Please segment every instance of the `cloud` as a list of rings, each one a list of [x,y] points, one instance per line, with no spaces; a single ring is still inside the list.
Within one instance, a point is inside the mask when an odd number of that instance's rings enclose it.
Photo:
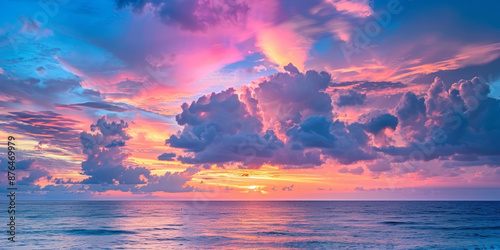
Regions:
[[[419,98],[412,92],[406,92],[398,104],[395,108],[395,112],[398,118],[400,129],[403,133],[408,139],[415,139],[420,140],[424,139],[426,134],[426,130],[423,130],[426,120],[426,113],[425,98],[421,97]]]
[[[34,78],[21,79],[12,77],[12,79],[4,75],[0,75],[0,102],[4,104],[7,107],[15,107],[15,105],[30,103],[47,109],[53,108],[54,103],[63,103],[70,99],[85,99],[95,101],[100,100],[99,92],[83,88],[78,79],[44,79],[42,80]],[[10,98],[7,100],[3,100],[2,96]]]
[[[273,134],[260,134],[262,128],[262,124],[258,118],[250,114],[246,104],[240,101],[234,89],[230,88],[228,90],[201,97],[190,105],[185,102],[182,106],[183,112],[177,115],[176,119],[179,125],[184,125],[183,131],[176,135],[172,135],[166,141],[171,147],[182,148],[188,152],[193,152],[195,156],[183,156],[179,157],[180,162],[193,164],[202,163],[220,163],[233,161],[240,162],[244,160],[250,154],[255,156],[264,157],[268,156],[264,149],[271,150],[276,147],[275,143],[280,143]]]
[[[83,174],[90,176],[81,182],[84,184],[106,184],[110,185],[119,184],[144,184],[147,182],[141,178],[151,178],[150,171],[143,167],[138,167],[134,168],[124,166],[124,162],[131,154],[122,152],[121,148],[130,137],[126,131],[128,124],[122,120],[118,123],[114,122],[107,123],[107,116],[102,116],[96,123],[91,125],[91,131],[98,133],[92,134],[83,131],[80,136],[81,143],[84,148],[84,153],[87,154],[87,160],[82,163]]]
[[[173,193],[185,192],[200,191],[196,188],[185,184],[192,179],[193,175],[200,171],[198,168],[188,167],[185,171],[181,172],[174,172],[176,173],[167,172],[162,176],[153,178],[147,185],[140,188],[140,191],[145,192],[155,192],[159,191]]]
[[[80,140],[87,158],[82,164],[82,173],[89,177],[80,182],[80,184],[91,184],[90,190],[97,191],[116,190],[138,192],[154,192],[158,191],[169,192],[190,192],[196,189],[189,186],[185,186],[186,182],[190,181],[192,176],[199,171],[197,168],[189,168],[182,172],[166,172],[163,176],[153,175],[147,168],[138,166],[134,167],[126,165],[126,160],[130,155],[130,153],[123,152],[121,148],[125,146],[125,142],[131,139],[130,135],[127,132],[129,128],[128,123],[122,120],[119,122],[108,122],[106,115],[98,119],[96,123],[91,125],[91,133],[83,132],[80,135]],[[146,184],[142,186],[137,186],[140,184]]]
[[[24,170],[26,171],[34,168],[34,163],[35,165],[36,160],[32,159],[25,159],[27,160],[16,161],[15,164],[16,170]],[[7,163],[9,161],[6,159],[1,159],[3,163]]]
[[[370,171],[375,172],[382,172],[391,170],[391,162],[386,160],[377,160],[376,162],[372,164],[368,164],[367,167]]]
[[[129,109],[106,102],[100,101],[102,102],[89,102],[64,105],[66,104],[56,104],[56,107],[59,107],[73,109],[78,109],[78,107],[86,107],[90,108],[97,109],[105,110],[113,112],[122,112],[129,111],[127,110]]]
[[[379,91],[387,89],[398,89],[405,88],[408,86],[400,82],[373,82],[367,81],[357,84],[353,85],[353,89],[361,91],[369,91],[367,92]]]
[[[264,123],[269,126],[283,132],[300,123],[303,119],[313,115],[331,117],[331,113],[333,109],[331,97],[325,91],[329,85],[331,80],[331,75],[325,72],[319,72],[311,70],[303,74],[295,74],[279,73],[269,76],[268,79],[258,84],[258,87],[254,89],[254,96],[258,103],[262,112],[262,118]],[[290,70],[295,71],[295,69]]]
[[[222,26],[238,24],[243,26],[246,20],[246,16],[249,9],[248,4],[242,1],[229,1],[225,0],[221,1],[178,0],[169,1],[141,0],[116,0],[116,5],[118,9],[122,9],[131,6],[136,13],[143,12],[146,6],[151,7],[158,18],[166,25],[177,25],[182,29],[193,31],[204,31],[214,26]]]
[[[267,27],[263,27],[258,31],[256,39],[256,45],[261,49],[263,54],[272,62],[281,66],[285,66],[292,62],[300,71],[304,70],[306,61],[308,57],[308,53],[313,44],[313,39],[310,38],[301,33],[296,31],[298,28],[296,23],[292,22],[283,22],[278,25],[268,25]]]
[[[428,161],[432,159],[453,157],[467,158],[475,156],[491,157],[500,154],[500,117],[496,114],[500,113],[500,101],[487,96],[491,88],[477,77],[471,80],[461,80],[453,84],[450,88],[446,88],[444,83],[437,77],[429,88],[425,97],[418,98],[412,93],[405,94],[396,110],[401,120],[401,126],[410,128],[410,131],[420,131],[420,133],[414,132],[409,133],[419,136],[407,137],[408,145],[404,147],[391,146],[378,149],[387,154],[401,157],[405,160],[424,160]]]
[[[368,5],[368,0],[326,0],[326,2],[332,4],[338,11],[346,13],[357,17],[364,18],[371,16],[373,13],[371,8],[369,4]]]
[[[356,175],[361,175],[365,172],[364,171],[363,167],[359,167],[350,169],[346,167],[344,167],[338,170],[339,173],[350,173]]]
[[[282,190],[283,191],[293,191],[294,185],[292,185],[288,187],[288,186],[283,187]]]
[[[176,156],[176,154],[174,153],[163,153],[162,155],[158,156],[158,160],[163,161],[174,161]]]
[[[287,135],[289,138],[291,143],[297,143],[301,146],[307,148],[331,148],[335,146],[335,142],[336,138],[330,133],[330,127],[332,126],[332,122],[327,120],[327,118],[323,116],[311,116],[298,126],[296,126],[287,131]]]
[[[366,99],[366,94],[362,94],[352,90],[349,90],[347,95],[340,95],[337,102],[336,101],[337,106],[341,107],[344,106],[351,106],[360,105],[364,104],[364,103]]]
[[[293,74],[298,74],[300,73],[298,69],[291,63],[287,64],[289,65],[284,66],[284,70],[285,70]]]
[[[321,153],[333,159],[342,164],[352,164],[360,161],[371,160],[375,158],[376,156],[366,144],[368,140],[366,133],[356,124],[347,125],[343,122],[335,121],[330,129],[333,135],[338,139],[335,143],[335,147],[322,149]]]
[[[378,133],[386,128],[390,128],[395,131],[398,124],[398,118],[390,114],[383,114],[379,116],[371,119],[369,122],[365,124],[365,128],[367,132],[374,134],[378,134]]]
[[[20,111],[16,112],[10,112],[4,115],[0,115],[0,120],[4,121],[0,126],[3,131],[31,136],[40,141],[45,140],[50,140],[51,144],[55,144],[65,148],[73,149],[79,146],[75,142],[78,137],[78,131],[73,128],[79,124],[79,122],[75,120],[51,111],[42,111],[38,112],[28,111]]]
[[[43,168],[37,160],[33,159],[24,159],[22,160],[17,160],[15,163],[16,171],[16,178],[17,180],[15,184],[25,186],[21,189],[26,190],[36,190],[41,189],[39,185],[34,184],[42,179],[46,179],[48,181],[52,179],[52,175],[47,169]],[[7,166],[7,162],[11,161],[5,158],[0,158],[0,164]],[[7,184],[8,181],[6,177],[5,180],[0,180],[0,183]]]
[[[231,89],[201,97],[190,104],[184,103],[182,107],[182,113],[175,116],[178,124],[185,127],[165,141],[169,146],[183,149],[189,155],[178,157],[181,162],[189,164],[221,164],[240,163],[242,168],[258,168],[263,164],[279,165],[282,169],[312,168],[323,164],[322,154],[344,164],[349,164],[359,161],[373,159],[374,155],[366,145],[367,136],[363,130],[352,127],[348,128],[345,123],[333,120],[331,98],[324,90],[330,85],[330,75],[324,72],[309,71],[303,74],[290,63],[287,67],[288,73],[278,73],[261,82],[252,89],[245,87],[243,93],[239,96]]]
[[[52,178],[47,170],[43,169],[30,169],[28,178],[27,176],[22,178],[18,181],[17,182],[18,185],[32,185],[37,181],[42,178],[47,178],[45,179],[49,180]]]

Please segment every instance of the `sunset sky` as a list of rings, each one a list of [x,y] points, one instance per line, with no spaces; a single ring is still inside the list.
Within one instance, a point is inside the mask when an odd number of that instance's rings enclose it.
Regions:
[[[193,199],[197,200],[406,199],[500,199],[500,36],[499,1],[366,0],[257,0],[173,0],[31,1],[2,1],[0,12],[0,134],[2,171],[7,170],[6,142],[9,135],[16,137],[17,184],[26,199]],[[6,177],[0,179],[2,190],[6,190]]]

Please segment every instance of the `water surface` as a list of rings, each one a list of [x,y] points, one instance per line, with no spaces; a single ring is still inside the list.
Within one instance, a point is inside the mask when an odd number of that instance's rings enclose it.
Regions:
[[[412,201],[357,201],[297,202],[293,201],[257,202],[249,201],[239,202],[145,201],[28,201],[18,203],[18,210],[16,243],[11,244],[5,239],[5,245],[23,249],[87,249],[91,248],[126,249],[219,249],[224,248],[239,249],[300,248],[327,249],[345,248],[352,249],[366,248],[379,249],[500,249],[500,202],[488,202]]]

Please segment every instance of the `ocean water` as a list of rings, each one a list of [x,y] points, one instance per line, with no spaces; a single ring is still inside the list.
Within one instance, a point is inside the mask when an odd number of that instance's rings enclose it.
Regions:
[[[7,232],[0,248],[33,249],[270,249],[274,248],[307,249],[457,249],[500,249],[500,202],[412,201],[350,201],[312,202],[308,201],[242,202],[144,201],[18,201],[16,243],[7,242]],[[2,220],[7,221],[6,211]]]

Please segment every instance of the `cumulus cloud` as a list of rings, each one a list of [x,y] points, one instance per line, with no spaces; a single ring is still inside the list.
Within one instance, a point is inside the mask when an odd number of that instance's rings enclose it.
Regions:
[[[81,182],[84,184],[145,184],[145,179],[151,178],[150,172],[146,168],[140,167],[134,168],[124,166],[124,162],[131,154],[122,152],[121,148],[130,137],[126,131],[128,124],[122,120],[118,123],[114,122],[107,122],[107,116],[102,116],[96,123],[91,125],[91,131],[97,133],[93,134],[82,131],[80,138],[85,154],[87,154],[87,160],[82,163],[83,174],[90,176]]]
[[[312,116],[308,118],[298,126],[296,126],[287,131],[287,134],[290,140],[290,142],[300,144],[300,146],[307,148],[331,148],[335,146],[335,142],[336,138],[331,134],[330,129],[333,123],[323,116]]]
[[[368,123],[365,124],[365,128],[367,132],[374,134],[378,134],[378,133],[386,128],[390,128],[393,130],[395,130],[398,124],[398,118],[390,114],[383,114],[379,116],[371,119]]]
[[[119,122],[108,122],[106,115],[98,119],[96,123],[91,125],[91,133],[83,132],[80,135],[80,140],[83,148],[83,152],[87,155],[87,160],[82,163],[82,174],[89,176],[80,183],[83,184],[99,184],[99,186],[91,185],[90,189],[95,191],[116,190],[139,192],[152,192],[156,191],[171,192],[188,192],[196,190],[192,187],[185,185],[187,181],[191,180],[191,177],[199,171],[197,168],[189,168],[182,172],[173,173],[169,172],[162,176],[154,175],[147,168],[138,166],[134,167],[126,165],[126,160],[131,154],[122,151],[122,148],[125,144],[131,138],[128,132],[129,127],[128,123],[122,120]],[[176,156],[175,155],[166,155],[171,157]],[[138,184],[146,184],[139,187]]]
[[[258,84],[258,87],[254,89],[254,94],[262,112],[262,119],[265,124],[279,132],[283,132],[298,124],[303,120],[312,115],[320,116],[322,115],[331,118],[333,109],[331,97],[325,91],[329,85],[331,80],[331,75],[325,72],[319,72],[312,70],[308,71],[304,74],[297,74],[297,68],[292,68],[293,64],[286,67],[293,72],[291,74],[285,73],[279,73],[272,75],[266,80]]]
[[[238,95],[235,90],[231,89],[201,97],[195,102],[182,104],[182,113],[176,116],[178,124],[184,126],[182,131],[170,136],[165,142],[172,147],[184,149],[189,155],[178,157],[181,162],[191,164],[215,164],[240,163],[242,168],[258,168],[263,164],[277,165],[284,169],[313,168],[324,163],[323,155],[344,164],[349,164],[359,161],[373,159],[374,155],[367,145],[368,137],[363,129],[357,129],[355,125],[350,127],[343,122],[333,120],[331,96],[324,92],[330,83],[330,75],[324,72],[308,71],[304,74],[290,63],[285,69],[290,73],[278,73],[267,78],[253,88],[245,87],[242,94]],[[392,124],[374,124],[373,126],[392,126]]]
[[[395,112],[398,117],[399,122],[401,130],[406,137],[411,140],[414,139],[421,140],[425,138],[426,131],[421,129],[425,126],[426,118],[426,113],[425,98],[421,97],[417,97],[413,92],[406,92],[403,96],[398,104],[395,109]]]
[[[200,171],[198,168],[190,167],[185,170],[186,171],[180,172],[167,172],[162,176],[155,176],[149,181],[147,185],[140,188],[140,191],[145,192],[156,192],[158,191],[174,193],[183,192],[187,192],[198,191],[198,189],[194,187],[184,184],[191,180],[193,175]]]
[[[491,88],[483,81],[476,77],[471,80],[461,80],[455,83],[449,88],[438,78],[431,84],[428,91],[424,97],[419,98],[414,94],[410,92],[404,95],[396,110],[402,126],[413,137],[407,137],[409,146],[399,147],[392,146],[381,148],[380,151],[387,154],[401,157],[405,160],[418,160],[470,158],[475,156],[490,157],[500,154],[500,104],[499,100],[488,97]]]
[[[39,190],[41,186],[36,183],[44,179],[47,181],[51,180],[52,176],[49,171],[34,159],[22,159],[24,160],[19,160],[15,162],[16,171],[16,176],[17,180],[15,184],[24,186],[22,190]],[[9,160],[5,158],[0,158],[0,163],[6,167],[9,161]],[[0,183],[7,184],[7,178],[3,179],[5,180],[0,180]]]

